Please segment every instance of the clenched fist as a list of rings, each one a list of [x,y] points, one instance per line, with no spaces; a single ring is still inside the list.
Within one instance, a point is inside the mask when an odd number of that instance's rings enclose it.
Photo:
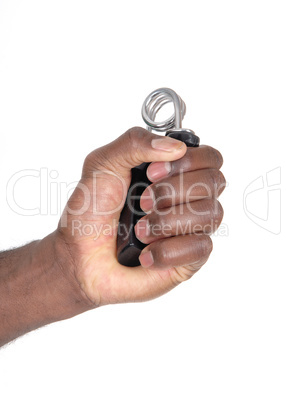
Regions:
[[[163,294],[190,277],[206,262],[212,250],[210,235],[220,225],[223,215],[223,210],[217,198],[225,187],[225,180],[220,170],[222,159],[220,153],[211,147],[187,148],[183,142],[171,138],[155,135],[141,128],[133,128],[111,143],[90,153],[85,160],[81,179],[78,186],[69,200],[55,235],[67,262],[65,269],[72,271],[82,290],[95,306],[116,303],[147,300]],[[131,169],[143,162],[152,162],[147,169],[148,178],[152,183],[142,194],[140,206],[148,214],[139,220],[134,230],[139,240],[147,244],[139,257],[141,266],[130,268],[119,264],[116,255],[117,228],[120,215],[131,179]]]

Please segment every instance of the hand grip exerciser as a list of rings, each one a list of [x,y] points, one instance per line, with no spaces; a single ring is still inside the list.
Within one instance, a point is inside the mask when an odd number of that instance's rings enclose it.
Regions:
[[[182,99],[172,90],[168,88],[161,88],[150,93],[143,103],[142,110],[142,117],[147,126],[147,131],[165,132],[165,135],[179,140],[183,142],[189,147],[199,147],[200,138],[191,130],[181,128],[183,119],[186,112],[186,106]],[[148,179],[146,173],[149,163],[144,163],[132,169],[132,177],[125,204],[121,213],[118,229],[117,244],[117,257],[120,264],[131,267],[141,265],[138,258],[142,250],[146,245],[138,240],[134,231],[134,227],[139,219],[145,215],[140,206],[140,198],[144,190],[151,183]],[[156,115],[163,106],[171,102],[174,104],[174,112],[172,116],[164,121],[160,122],[155,122]]]

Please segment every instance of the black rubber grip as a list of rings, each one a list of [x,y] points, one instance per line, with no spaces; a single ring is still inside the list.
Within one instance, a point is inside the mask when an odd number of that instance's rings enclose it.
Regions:
[[[134,227],[139,219],[146,214],[140,209],[140,198],[143,192],[151,183],[148,179],[146,173],[149,163],[144,163],[132,169],[132,177],[125,204],[121,213],[118,229],[117,242],[117,257],[120,264],[131,267],[141,265],[138,258],[142,250],[146,245],[138,240],[134,231]],[[193,131],[181,129],[183,130],[169,130],[166,135],[184,142],[189,147],[198,147],[200,140]]]

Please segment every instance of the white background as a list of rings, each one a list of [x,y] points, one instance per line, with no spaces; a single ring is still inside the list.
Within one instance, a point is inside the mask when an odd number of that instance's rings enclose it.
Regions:
[[[13,247],[44,236],[55,229],[58,220],[56,187],[62,182],[70,183],[79,179],[83,159],[91,150],[112,140],[133,125],[143,125],[140,113],[143,100],[154,89],[167,86],[177,91],[187,104],[187,114],[183,124],[201,136],[201,141],[220,149],[225,159],[223,170],[229,184],[221,199],[225,212],[222,234],[214,236],[214,251],[206,266],[188,282],[183,284],[167,295],[152,302],[104,307],[64,322],[53,324],[23,337],[0,350],[0,401],[6,401],[162,401],[199,402],[204,401],[286,401],[286,354],[285,343],[286,280],[285,267],[285,226],[280,226],[280,195],[283,199],[286,121],[285,39],[286,34],[284,1],[189,1],[145,0],[141,2],[123,0],[117,1],[12,1],[0,0],[0,124],[1,146],[0,172],[1,222],[1,250]],[[33,216],[20,216],[6,202],[6,186],[12,175],[22,169],[58,171],[57,179],[48,178],[50,184],[48,212]],[[20,181],[15,188],[15,197],[22,206],[28,208],[40,207],[40,179],[30,177]],[[244,191],[253,180],[258,188],[263,176],[266,188],[249,194],[246,200],[247,214],[243,207]],[[275,169],[268,178],[271,188],[267,188],[266,173]]]

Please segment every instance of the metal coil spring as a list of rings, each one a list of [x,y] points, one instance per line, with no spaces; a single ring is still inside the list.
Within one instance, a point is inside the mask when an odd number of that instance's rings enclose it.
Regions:
[[[182,126],[182,121],[185,115],[186,111],[186,106],[183,100],[178,96],[176,92],[171,89],[167,88],[161,88],[154,91],[148,95],[143,104],[142,109],[142,117],[146,124],[149,131],[154,130],[160,132],[164,132],[174,128],[179,130]],[[155,122],[156,115],[163,106],[172,102],[174,105],[174,113],[167,119],[161,122]]]

